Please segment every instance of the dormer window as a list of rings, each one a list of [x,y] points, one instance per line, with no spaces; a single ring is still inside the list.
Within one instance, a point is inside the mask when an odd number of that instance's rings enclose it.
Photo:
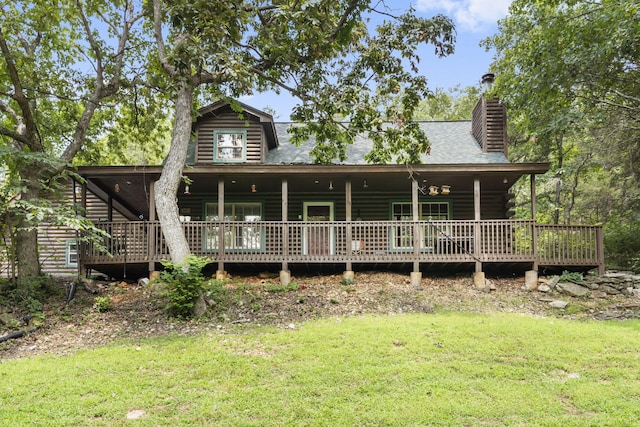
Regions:
[[[217,130],[213,132],[214,144],[214,162],[239,162],[246,161],[246,150],[247,134],[246,130]]]

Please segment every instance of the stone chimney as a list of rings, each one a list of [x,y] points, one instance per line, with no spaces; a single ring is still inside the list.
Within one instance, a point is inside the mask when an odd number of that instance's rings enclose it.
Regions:
[[[484,93],[473,109],[472,118],[472,133],[484,152],[502,152],[507,156],[507,123],[506,110],[504,106],[497,97],[487,98]],[[486,74],[482,76],[482,84],[489,89],[484,92],[488,92],[493,84],[494,78],[494,74]]]

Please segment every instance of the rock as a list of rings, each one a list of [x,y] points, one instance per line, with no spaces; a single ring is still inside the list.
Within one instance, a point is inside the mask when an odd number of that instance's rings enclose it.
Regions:
[[[546,293],[551,291],[551,288],[546,284],[542,284],[538,286],[537,290],[541,292]]]
[[[591,292],[589,289],[580,285],[568,282],[559,282],[556,287],[559,291],[575,297],[584,297],[588,296]]]
[[[552,308],[563,309],[568,305],[568,302],[563,301],[559,300],[556,300],[549,303],[549,304]]]
[[[547,285],[551,288],[549,289],[554,289],[557,285],[558,284],[560,279],[559,276],[554,276],[548,281]]]
[[[127,413],[126,418],[127,419],[129,420],[138,419],[144,416],[145,415],[145,411],[143,410],[132,410]]]
[[[600,292],[601,291],[604,292],[609,295],[615,295],[620,294],[620,291],[616,288],[610,285],[603,285],[599,287]]]
[[[632,292],[632,296],[635,296],[636,298],[640,298],[640,289],[635,288],[630,292]]]
[[[193,309],[194,316],[196,317],[200,317],[204,315],[207,311],[208,306],[203,294],[201,292]]]
[[[10,325],[11,323],[15,323],[16,320],[15,319],[10,313],[4,312],[0,312],[0,324],[6,325]]]

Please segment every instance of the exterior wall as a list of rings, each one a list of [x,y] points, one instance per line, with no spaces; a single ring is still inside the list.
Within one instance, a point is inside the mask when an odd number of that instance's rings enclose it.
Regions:
[[[352,197],[352,220],[359,216],[363,221],[390,220],[391,202],[411,202],[411,194],[408,189],[406,192],[353,192]],[[343,192],[331,192],[299,193],[288,193],[288,220],[297,221],[303,213],[303,202],[325,201],[334,203],[334,213],[336,222],[344,220],[346,216],[345,197]],[[244,193],[240,195],[226,192],[224,200],[240,202],[259,202],[263,204],[263,212],[264,220],[271,221],[278,221],[282,219],[281,198],[281,193]],[[444,196],[431,197],[425,196],[418,197],[420,202],[449,202],[452,215],[451,219],[462,220],[474,220],[473,192],[459,192]],[[217,193],[206,195],[199,194],[179,195],[180,215],[190,216],[193,221],[204,220],[204,203],[209,202],[217,202]],[[499,192],[486,192],[482,194],[481,203],[482,219],[508,219],[504,193]]]
[[[61,275],[73,275],[77,274],[77,267],[68,265],[67,260],[67,248],[69,243],[75,242],[76,236],[76,232],[68,227],[45,223],[40,226],[38,236],[39,252],[42,274]],[[86,216],[93,221],[106,221],[108,217],[108,205],[92,193],[87,192],[87,209]],[[10,273],[8,263],[2,262],[0,266],[1,275],[7,278]],[[114,210],[112,215],[113,221],[126,221],[125,217]],[[66,194],[69,199],[73,199],[73,186],[70,184],[67,189]],[[76,196],[79,204],[81,203],[80,194]]]
[[[240,120],[237,113],[227,107],[218,112],[216,116],[201,122],[197,128],[197,132],[196,164],[214,164],[214,140],[213,135],[215,130],[242,130],[247,132],[246,163],[263,163],[266,156],[266,140],[263,129],[258,121],[245,114],[246,120]]]

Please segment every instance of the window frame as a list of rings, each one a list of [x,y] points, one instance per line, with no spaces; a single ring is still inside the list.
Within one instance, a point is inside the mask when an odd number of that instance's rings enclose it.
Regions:
[[[78,243],[76,239],[67,239],[65,243],[65,267],[72,268],[77,268],[79,263],[79,247]],[[75,257],[76,259],[74,263],[72,260],[72,255],[75,251]],[[73,246],[76,249],[72,249]]]
[[[264,252],[265,248],[265,227],[259,226],[257,231],[259,234],[257,242],[257,247],[240,247],[236,244],[241,238],[243,242],[252,240],[247,238],[244,234],[238,232],[238,227],[225,228],[225,252],[234,253],[257,253]],[[217,239],[218,227],[213,225],[206,228],[202,236],[202,251],[208,253],[219,253],[219,244],[217,244]],[[248,200],[225,200],[225,210],[231,205],[231,218],[235,217],[235,209],[236,205],[255,205],[260,207],[260,217],[257,221],[264,221],[264,214],[265,206],[264,201]],[[203,217],[206,222],[216,223],[220,219],[208,219],[211,217],[217,217],[217,209],[218,201],[210,201],[203,201]],[[226,214],[221,222],[245,222],[250,223],[255,221],[240,221],[233,219],[228,219]],[[214,204],[216,210],[215,214],[209,214],[207,207]],[[228,239],[235,244],[227,245]]]
[[[444,221],[451,220],[452,216],[452,201],[448,199],[441,199],[437,200],[419,201],[418,206],[420,212],[419,221]],[[390,250],[397,252],[406,252],[413,251],[413,225],[407,226],[392,226],[390,236]],[[402,200],[391,200],[389,209],[391,221],[413,221],[413,216],[412,209],[413,205],[412,201]],[[423,206],[438,204],[447,206],[447,219],[439,218],[433,219],[433,215],[423,215]],[[435,245],[432,238],[431,233],[425,233],[424,227],[421,228],[420,247],[421,251],[432,251]],[[405,208],[402,210],[400,219],[396,219],[394,205],[408,205],[408,215],[404,215]],[[407,241],[411,244],[405,245]]]
[[[213,161],[217,163],[222,163],[245,162],[247,157],[247,130],[229,129],[218,129],[213,131]],[[219,156],[219,148],[229,148],[233,149],[238,147],[233,146],[225,147],[224,146],[220,147],[218,146],[219,140],[220,135],[242,135],[241,153],[240,157],[226,158]]]

